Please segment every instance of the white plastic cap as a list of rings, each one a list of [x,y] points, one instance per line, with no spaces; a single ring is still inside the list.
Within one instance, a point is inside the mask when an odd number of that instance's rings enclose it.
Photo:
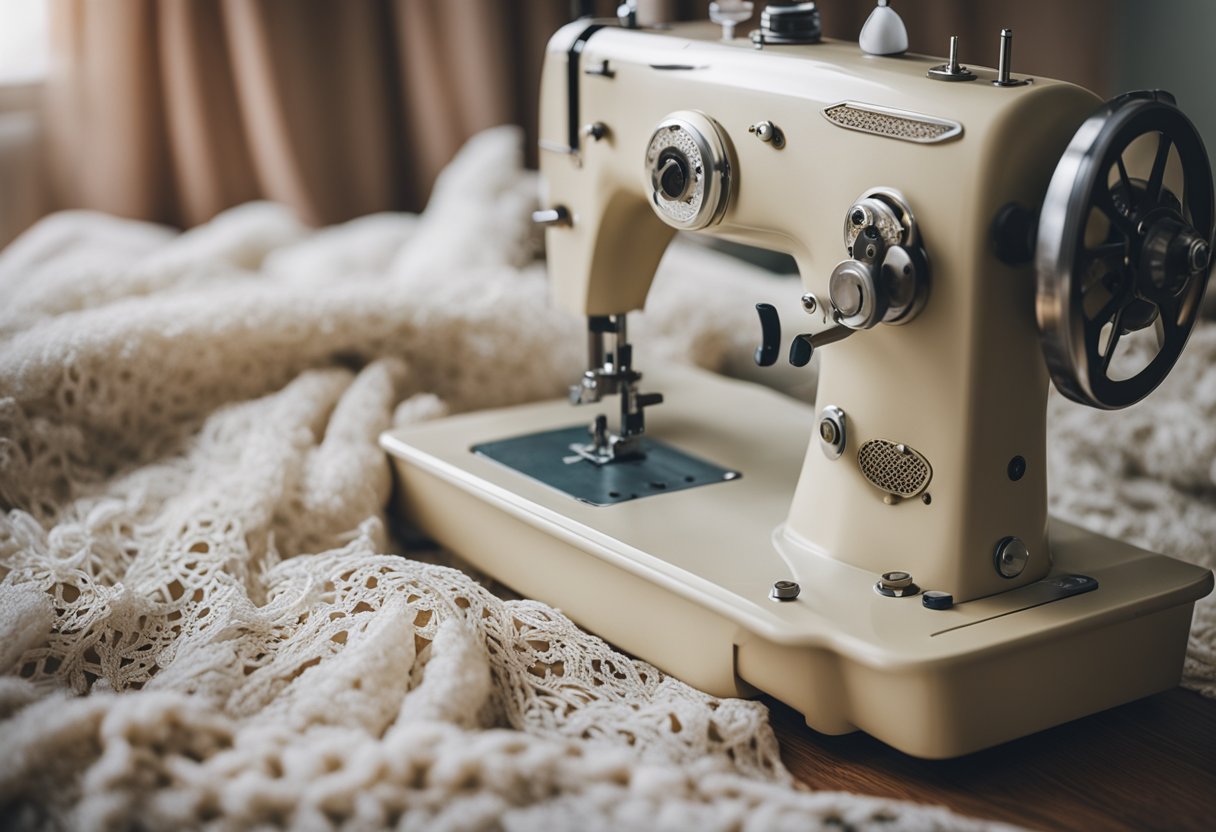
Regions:
[[[859,45],[864,53],[876,55],[899,55],[907,51],[908,47],[907,31],[903,22],[898,13],[888,6],[888,0],[878,0],[877,5],[864,24],[859,36]]]

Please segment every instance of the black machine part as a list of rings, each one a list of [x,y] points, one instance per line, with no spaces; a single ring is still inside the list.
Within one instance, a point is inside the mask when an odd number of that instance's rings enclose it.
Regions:
[[[1164,380],[1178,358],[1195,323],[1212,266],[1214,215],[1212,171],[1201,137],[1170,94],[1159,90],[1128,93],[1109,101],[1081,125],[1055,169],[1039,216],[1035,254],[1037,278],[1036,311],[1044,354],[1055,385],[1069,399],[1101,409],[1122,409],[1144,398]],[[1121,379],[1111,369],[1120,338],[1152,326],[1157,337],[1157,352],[1137,371]]]

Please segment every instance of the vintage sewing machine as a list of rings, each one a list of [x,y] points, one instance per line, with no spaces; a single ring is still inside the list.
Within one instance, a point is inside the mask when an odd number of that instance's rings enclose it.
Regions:
[[[557,303],[588,320],[589,367],[566,400],[463,415],[387,434],[381,440],[397,465],[403,509],[426,533],[524,594],[546,600],[618,646],[717,696],[772,693],[827,734],[861,729],[910,754],[940,758],[964,754],[1174,686],[1179,681],[1194,602],[1212,590],[1212,573],[1047,517],[1045,417],[1049,376],[1065,396],[1100,409],[1123,408],[1144,398],[1169,373],[1193,326],[1211,267],[1214,186],[1202,140],[1167,93],[1132,93],[1105,103],[1075,85],[1012,73],[1009,32],[1003,32],[997,71],[942,61],[821,39],[814,3],[770,4],[750,37],[731,38],[709,22],[646,30],[601,20],[573,22],[552,36],[543,70],[540,139],[549,269]],[[629,342],[626,315],[643,307],[660,257],[678,229],[792,254],[806,293],[791,292],[789,308],[805,326],[788,348],[795,365],[823,351],[815,408],[755,385],[688,368],[648,367]],[[759,364],[773,363],[784,350],[776,309],[761,305]],[[1150,349],[1129,367],[1117,352],[1139,337]],[[738,21],[714,4],[724,29]]]

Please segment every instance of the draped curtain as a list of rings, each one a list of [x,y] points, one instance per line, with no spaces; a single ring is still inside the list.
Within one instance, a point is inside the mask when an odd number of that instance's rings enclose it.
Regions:
[[[420,207],[437,172],[466,137],[496,123],[535,123],[536,82],[547,36],[569,18],[569,0],[340,0],[52,0],[52,73],[46,88],[54,202],[186,225],[200,223],[224,208],[257,197],[289,203],[309,222],[327,223],[374,211]]]
[[[305,220],[321,225],[380,210],[419,209],[436,174],[468,136],[491,125],[516,122],[529,129],[528,152],[534,154],[537,86],[547,36],[585,4],[554,0],[52,0],[52,68],[46,91],[52,200],[59,207],[85,207],[185,226],[201,223],[228,206],[263,197],[292,205]],[[949,33],[961,35],[963,62],[995,65],[998,33],[1002,25],[1015,28],[1014,69],[1066,78],[1107,92],[1103,0],[1028,0],[1002,4],[949,0],[912,0],[894,4],[906,18],[913,50],[943,54]],[[872,4],[861,0],[821,0],[825,35],[854,39]],[[676,17],[704,16],[707,2],[668,1]],[[595,0],[595,13],[612,14],[616,1]]]

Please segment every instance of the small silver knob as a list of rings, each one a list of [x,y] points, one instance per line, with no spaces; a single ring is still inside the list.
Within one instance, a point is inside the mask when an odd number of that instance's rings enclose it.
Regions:
[[[881,575],[881,582],[884,587],[890,589],[902,589],[912,584],[913,582],[911,574],[903,571],[891,571]]]
[[[918,586],[913,581],[912,575],[905,571],[891,571],[881,575],[874,588],[879,594],[890,597],[903,597],[916,595],[920,591]]]
[[[818,429],[821,442],[821,449],[827,458],[833,460],[838,459],[843,455],[846,445],[847,438],[846,429],[846,415],[843,410],[833,405],[827,405],[821,413]]]
[[[1008,536],[999,541],[995,549],[994,558],[995,568],[1002,577],[1009,579],[1015,578],[1023,572],[1030,558],[1030,553],[1024,541],[1015,536]]]
[[[748,127],[749,132],[754,134],[757,138],[766,143],[770,143],[775,149],[782,149],[785,144],[785,137],[783,131],[773,123],[771,121],[765,120],[752,125]]]
[[[533,222],[541,226],[554,226],[559,227],[572,225],[572,220],[569,210],[564,206],[559,205],[553,208],[535,211],[531,214]]]

